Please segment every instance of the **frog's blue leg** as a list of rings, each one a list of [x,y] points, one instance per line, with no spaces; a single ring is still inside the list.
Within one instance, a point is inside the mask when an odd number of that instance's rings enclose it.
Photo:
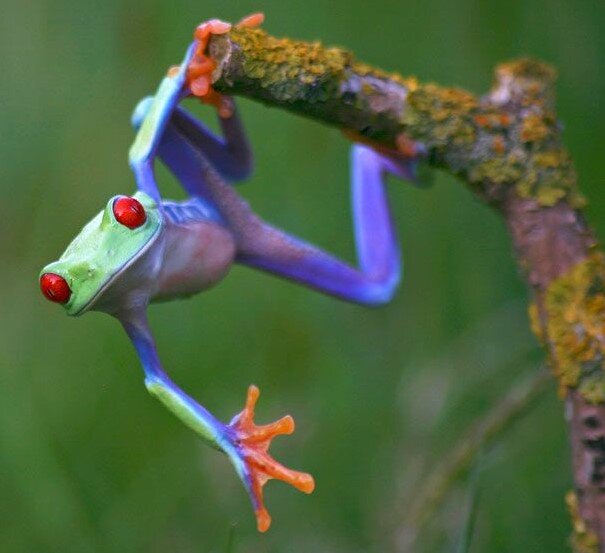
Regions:
[[[120,319],[138,354],[146,376],[145,383],[150,393],[157,398],[182,421],[204,439],[211,446],[227,454],[249,494],[257,519],[257,524],[260,531],[268,530],[271,519],[263,503],[263,486],[270,478],[276,478],[284,481],[307,493],[314,489],[314,481],[310,475],[288,469],[273,459],[268,452],[271,440],[276,436],[282,434],[291,434],[294,430],[294,421],[288,416],[270,424],[258,426],[254,423],[254,408],[260,392],[254,385],[249,388],[245,409],[233,418],[229,424],[224,424],[193,399],[182,391],[169,377],[162,368],[151,332],[145,316],[123,315]]]
[[[146,376],[145,384],[151,394],[157,397],[172,411],[205,440],[211,446],[220,450],[224,449],[221,443],[226,432],[226,426],[176,386],[164,371],[160,362],[153,337],[146,321],[138,318],[121,321],[137,352]]]
[[[192,146],[205,155],[222,177],[231,182],[243,180],[249,178],[253,169],[253,157],[251,147],[241,119],[233,98],[225,97],[225,101],[232,102],[229,117],[218,117],[223,137],[218,137],[207,128],[204,124],[180,107],[176,108],[171,121],[176,124],[182,133],[188,137]],[[162,141],[160,149],[169,142]]]
[[[389,172],[406,177],[401,165],[365,146],[355,145],[352,149],[352,206],[357,254],[359,265],[357,269],[310,244],[288,235],[278,229],[267,225],[252,245],[241,252],[238,259],[245,264],[271,272],[348,301],[369,305],[381,305],[391,300],[398,286],[401,275],[400,250],[389,207],[385,184],[385,174]]]
[[[191,138],[193,147],[203,152],[220,174],[227,180],[231,182],[240,181],[249,177],[253,169],[253,156],[250,144],[238,111],[232,98],[225,97],[224,101],[231,102],[230,116],[226,117],[218,116],[222,137],[216,135],[201,122],[181,108],[172,107],[179,112],[178,120],[180,125]],[[135,109],[131,120],[135,129],[139,129],[154,105],[155,98],[150,96],[141,100]],[[190,195],[198,195],[200,190],[195,186],[187,186],[193,179],[184,179],[182,183]],[[159,150],[165,149],[165,155],[170,155],[171,143],[163,138],[158,145]]]
[[[166,129],[158,154],[189,192],[193,190],[214,202],[238,240],[238,262],[271,272],[348,301],[369,305],[383,304],[391,299],[399,283],[401,270],[399,249],[386,195],[384,177],[387,172],[406,178],[412,176],[405,161],[395,161],[365,146],[355,145],[352,151],[352,197],[355,232],[360,269],[355,268],[314,246],[289,235],[261,221],[238,195],[224,183],[212,168],[205,152],[198,148],[197,127],[181,123],[192,118],[178,107]]]
[[[145,192],[157,201],[161,199],[159,191],[155,180],[153,164],[157,149],[166,126],[176,105],[187,94],[186,79],[187,68],[195,52],[196,44],[195,41],[188,49],[179,70],[163,79],[152,101],[144,106],[144,116],[136,137],[129,153],[129,163],[135,175],[136,182],[139,189]],[[142,113],[134,111],[133,119],[140,120]]]

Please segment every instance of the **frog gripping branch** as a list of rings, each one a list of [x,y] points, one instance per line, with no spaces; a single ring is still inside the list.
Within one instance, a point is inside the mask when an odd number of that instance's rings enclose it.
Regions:
[[[425,151],[428,165],[448,172],[502,217],[511,236],[518,265],[531,294],[530,323],[547,355],[564,401],[571,448],[573,487],[565,499],[572,518],[572,546],[577,553],[605,553],[605,288],[605,255],[582,211],[586,201],[579,190],[577,176],[571,156],[564,143],[556,108],[554,68],[536,59],[516,59],[496,66],[493,87],[482,97],[458,88],[429,83],[381,70],[359,60],[350,51],[307,41],[276,37],[260,29],[232,28],[229,32],[210,36],[207,49],[215,64],[211,84],[218,93],[243,96],[341,129],[347,136],[371,145],[376,151],[396,149],[404,155]]]
[[[132,342],[144,369],[146,389],[209,445],[227,454],[250,496],[260,532],[268,530],[271,519],[263,503],[263,485],[270,479],[279,479],[308,494],[315,489],[312,475],[287,469],[267,453],[273,437],[294,432],[294,421],[289,415],[272,424],[257,426],[254,422],[254,408],[259,395],[258,387],[249,386],[245,409],[226,425],[179,388],[162,367],[145,313],[150,302],[190,296],[214,285],[224,279],[234,263],[250,266],[346,301],[373,306],[390,301],[400,281],[400,255],[385,189],[386,172],[412,181],[421,153],[415,150],[406,154],[382,148],[380,153],[369,147],[356,144],[352,150],[352,202],[359,270],[318,248],[265,223],[234,190],[230,183],[247,178],[252,170],[252,153],[233,100],[216,92],[210,84],[216,64],[206,53],[209,38],[232,29],[228,23],[212,20],[198,27],[181,65],[170,70],[154,95],[139,102],[131,121],[138,131],[129,156],[138,190],[133,196],[111,197],[105,208],[84,227],[58,261],[45,266],[40,275],[40,288],[47,299],[62,304],[69,315],[79,315],[94,309],[118,318]],[[154,162],[157,157],[168,167],[190,197],[181,203],[162,199],[154,174]],[[216,107],[223,138],[216,136],[178,104],[191,95]],[[255,27],[263,18],[257,13],[239,23],[240,28]]]

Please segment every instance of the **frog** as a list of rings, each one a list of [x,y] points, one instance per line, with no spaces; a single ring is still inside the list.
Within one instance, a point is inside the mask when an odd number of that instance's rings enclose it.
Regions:
[[[234,265],[245,265],[342,300],[367,306],[381,306],[392,300],[401,279],[401,253],[386,191],[386,177],[390,174],[406,180],[414,180],[417,156],[388,155],[364,144],[355,144],[351,151],[351,200],[358,266],[352,265],[322,249],[264,221],[235,189],[236,184],[249,178],[254,168],[252,149],[233,98],[216,93],[209,85],[213,64],[207,60],[205,48],[211,35],[226,32],[231,26],[219,20],[211,20],[199,26],[181,64],[168,71],[154,95],[140,100],[131,118],[136,134],[128,157],[137,187],[135,194],[112,196],[102,210],[82,229],[58,260],[44,266],[39,277],[41,291],[49,301],[62,305],[68,315],[79,316],[92,310],[106,313],[118,320],[132,343],[143,368],[146,389],[208,445],[226,454],[250,497],[258,530],[265,533],[272,521],[263,499],[263,487],[269,479],[279,479],[305,493],[312,493],[316,484],[312,475],[285,467],[270,455],[269,448],[275,436],[292,434],[296,425],[289,415],[269,424],[255,424],[255,408],[260,393],[257,386],[249,385],[244,408],[226,424],[180,388],[163,368],[147,316],[148,307],[155,302],[191,297],[224,281]],[[155,174],[155,163],[158,159],[167,167],[187,193],[187,200],[175,201],[162,198]],[[215,106],[221,133],[214,133],[180,104],[192,96]],[[243,20],[242,25],[258,25],[258,15]]]

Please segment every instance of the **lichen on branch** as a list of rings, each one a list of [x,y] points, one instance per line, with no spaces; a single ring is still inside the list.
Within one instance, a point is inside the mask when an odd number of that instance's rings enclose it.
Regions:
[[[318,42],[308,42],[272,37],[260,29],[234,28],[230,33],[212,38],[209,47],[210,56],[218,62],[213,83],[217,90],[231,94],[246,95],[273,105],[319,119],[326,123],[356,131],[374,141],[394,146],[400,120],[408,91],[416,86],[414,79],[406,79],[374,69],[355,60],[352,54],[343,49],[326,47]]]
[[[218,62],[212,80],[217,90],[230,94],[247,96],[330,124],[364,140],[395,150],[404,138],[417,141],[429,148],[431,165],[444,168],[467,182],[473,190],[492,203],[499,203],[508,187],[514,187],[523,198],[535,198],[540,205],[549,206],[564,198],[577,208],[584,203],[576,187],[576,175],[569,155],[563,146],[551,96],[556,73],[548,65],[530,60],[522,60],[503,64],[497,68],[495,85],[491,94],[481,99],[461,89],[420,83],[413,77],[406,78],[374,68],[358,60],[343,48],[327,47],[318,42],[307,42],[274,37],[259,29],[234,28],[231,32],[212,37],[209,47],[210,56]]]
[[[597,535],[588,528],[585,522],[580,515],[579,502],[578,498],[575,492],[569,491],[565,499],[572,522],[573,529],[573,533],[570,539],[570,543],[575,553],[599,553],[599,543]]]
[[[557,363],[553,365],[563,391],[570,387],[577,388],[580,394],[590,403],[605,403],[605,257],[600,251],[595,253],[574,267],[567,273],[552,282],[547,289],[544,298],[547,336],[551,343],[552,354]]]
[[[595,237],[579,210],[586,203],[578,191],[576,171],[561,138],[562,130],[555,111],[555,70],[547,64],[526,58],[498,65],[492,90],[484,96],[403,77],[364,64],[343,48],[328,48],[319,43],[276,38],[259,29],[233,28],[230,32],[210,38],[208,53],[217,63],[212,77],[213,85],[221,93],[244,96],[335,126],[352,139],[368,143],[390,155],[406,155],[420,144],[429,164],[456,176],[483,201],[499,209],[510,232],[519,265],[533,296],[530,311],[532,327],[547,353],[565,399],[573,461],[574,493],[567,498],[573,516],[574,548],[581,553],[605,552],[605,256],[597,252]]]

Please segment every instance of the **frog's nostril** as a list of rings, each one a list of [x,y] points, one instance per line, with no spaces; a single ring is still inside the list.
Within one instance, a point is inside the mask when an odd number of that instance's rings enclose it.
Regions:
[[[69,301],[71,294],[71,290],[66,280],[62,277],[54,273],[44,273],[40,278],[40,289],[46,298],[51,301],[59,303],[66,303]]]

